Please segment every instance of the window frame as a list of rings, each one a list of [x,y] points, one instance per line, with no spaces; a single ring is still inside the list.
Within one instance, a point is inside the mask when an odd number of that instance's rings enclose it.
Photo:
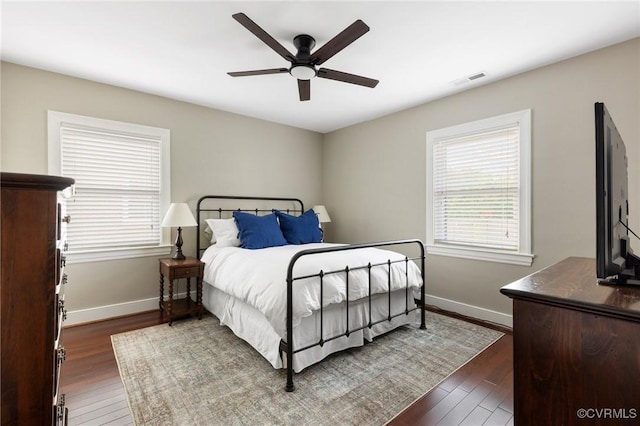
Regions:
[[[426,213],[427,232],[426,245],[427,253],[431,254],[525,266],[531,266],[534,256],[531,249],[531,109],[519,111],[426,132]],[[519,246],[517,251],[478,247],[464,244],[445,244],[435,241],[434,222],[434,196],[433,179],[434,171],[433,156],[434,144],[441,141],[485,132],[511,124],[519,124],[519,153],[520,165],[519,174],[520,178],[519,193]]]
[[[103,129],[107,131],[133,133],[159,137],[160,141],[160,206],[161,217],[167,210],[170,204],[170,130],[149,126],[92,117],[49,110],[47,114],[48,128],[48,173],[61,176],[62,164],[61,136],[60,127],[63,122]],[[166,228],[160,230],[160,245],[136,247],[127,246],[112,248],[73,250],[73,241],[69,244],[70,249],[67,253],[67,264],[79,263],[153,256],[163,256],[171,254],[171,229]]]

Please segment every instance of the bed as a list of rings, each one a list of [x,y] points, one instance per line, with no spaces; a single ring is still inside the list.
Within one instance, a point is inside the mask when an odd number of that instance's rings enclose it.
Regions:
[[[419,240],[401,240],[352,245],[324,243],[315,212],[305,209],[301,199],[291,198],[206,195],[198,200],[197,207],[197,254],[205,264],[203,295],[203,306],[239,337],[247,342],[275,368],[287,368],[286,391],[294,391],[294,374],[336,352],[362,345],[380,335],[419,319],[421,329],[425,328],[424,244]]]

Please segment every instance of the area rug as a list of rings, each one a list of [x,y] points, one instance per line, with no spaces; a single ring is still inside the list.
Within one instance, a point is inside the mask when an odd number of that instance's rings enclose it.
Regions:
[[[297,391],[290,393],[284,392],[286,370],[276,370],[253,349],[212,316],[160,325],[112,336],[112,343],[134,421],[138,425],[382,425],[500,337],[502,333],[428,311],[426,331],[414,326],[405,326],[375,339],[372,343],[334,355],[294,376]]]

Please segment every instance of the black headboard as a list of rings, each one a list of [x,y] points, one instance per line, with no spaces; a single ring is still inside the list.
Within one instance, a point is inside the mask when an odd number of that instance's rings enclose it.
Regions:
[[[196,251],[198,259],[210,244],[204,235],[204,231],[206,227],[206,219],[218,218],[219,219],[232,217],[233,211],[240,211],[254,213],[258,215],[270,214],[276,209],[292,215],[301,215],[304,211],[304,206],[302,200],[295,198],[267,197],[239,196],[207,195],[200,198],[197,203],[196,213],[197,224],[198,228],[197,233]]]

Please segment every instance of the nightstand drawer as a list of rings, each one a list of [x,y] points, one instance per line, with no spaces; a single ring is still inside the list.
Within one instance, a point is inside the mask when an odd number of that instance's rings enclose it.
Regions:
[[[183,278],[185,278],[198,277],[200,272],[200,267],[198,266],[193,266],[195,267],[183,268],[174,268],[171,270],[171,274],[174,279]]]

